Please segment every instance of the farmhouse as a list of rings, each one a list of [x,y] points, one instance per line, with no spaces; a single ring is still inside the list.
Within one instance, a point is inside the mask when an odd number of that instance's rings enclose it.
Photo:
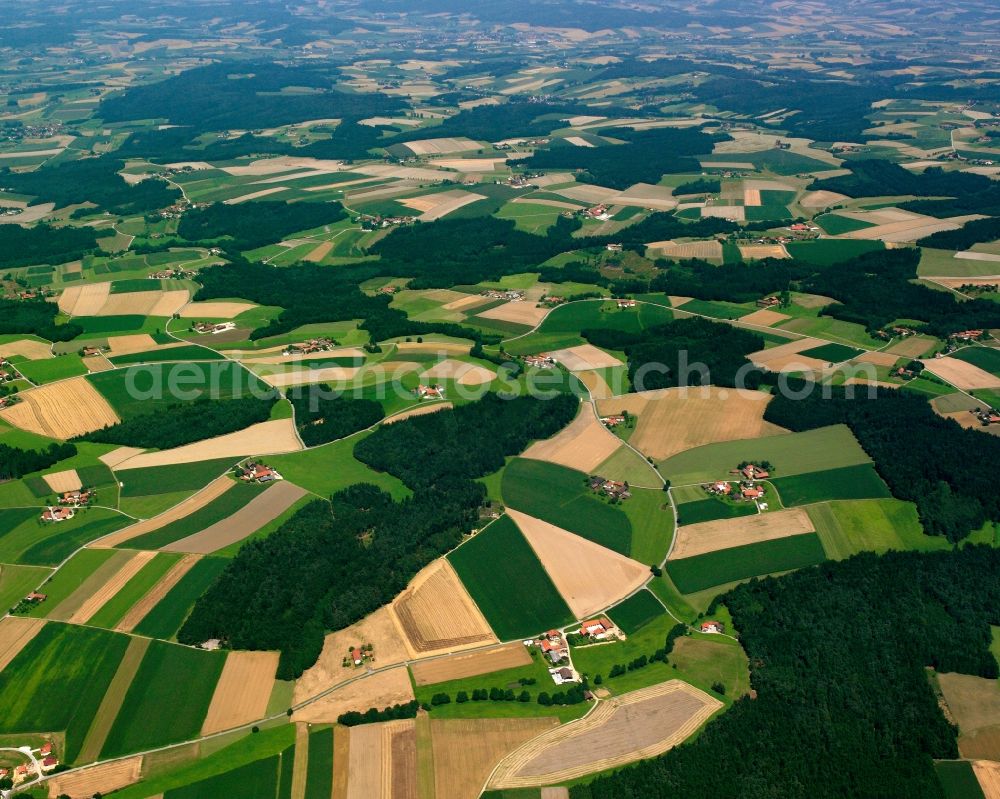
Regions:
[[[572,669],[568,667],[550,668],[549,672],[553,679],[556,685],[561,685],[565,683],[574,683],[580,681],[579,675]]]
[[[86,505],[90,503],[94,497],[95,493],[92,489],[80,489],[78,490],[68,491],[61,494],[58,501],[60,505],[64,505],[74,507],[78,507]]]
[[[351,652],[351,658],[355,666],[359,666],[362,665],[364,659],[362,650],[359,648],[354,648]]]
[[[71,519],[75,516],[75,509],[70,507],[48,507],[41,515],[42,522],[59,522]]]
[[[526,365],[538,368],[550,368],[556,365],[556,361],[552,356],[547,353],[541,353],[534,355],[528,355],[523,358]]]
[[[604,204],[600,204],[587,209],[582,212],[587,217],[595,220],[606,221],[611,219],[608,206]]]
[[[622,244],[618,243],[609,243],[606,247],[606,251],[614,253],[622,253],[624,248]]]
[[[52,744],[46,741],[38,751],[41,756],[47,756],[51,755],[52,751]]]
[[[631,309],[637,307],[637,302],[633,299],[617,299],[617,305],[618,309]]]
[[[592,491],[599,491],[609,498],[623,500],[631,497],[630,488],[628,482],[621,482],[608,479],[598,475],[595,475],[588,478],[588,485]]]
[[[283,479],[279,472],[261,463],[254,463],[252,462],[247,464],[239,475],[240,479],[247,482],[266,483],[277,481]]]
[[[57,758],[49,756],[51,757],[45,757],[41,762],[41,769],[44,773],[52,770],[59,765],[59,761]]]
[[[724,623],[713,620],[708,620],[701,624],[700,629],[702,633],[708,633],[719,634],[724,633],[725,629]]]
[[[47,594],[40,593],[36,592],[30,592],[24,599],[25,602],[36,604],[45,601],[47,598]]]
[[[332,350],[336,343],[331,338],[322,337],[308,340],[308,341],[290,344],[282,350],[282,354],[286,356],[291,355],[305,355],[317,352]]]
[[[756,304],[758,308],[765,309],[772,309],[780,305],[781,302],[779,298],[775,296],[768,296],[757,300]]]
[[[511,290],[502,290],[488,289],[481,292],[481,295],[492,299],[504,300],[512,302],[523,300],[525,295],[523,291]]]
[[[439,385],[430,386],[421,384],[414,391],[415,395],[420,399],[443,399],[445,396],[445,390],[443,386]]]
[[[611,638],[619,637],[619,631],[613,623],[606,618],[594,619],[582,623],[578,634],[586,637],[594,641],[602,641]]]
[[[602,417],[601,416],[601,421],[607,428],[612,428],[624,423],[628,420],[624,414],[618,414]]]
[[[757,487],[744,487],[742,490],[742,496],[746,499],[751,499],[755,500],[761,498],[765,493],[763,488]]]
[[[237,325],[233,322],[215,323],[207,322],[195,322],[191,329],[200,334],[216,334],[235,329]]]
[[[747,480],[754,480],[767,479],[769,476],[769,471],[760,466],[752,464],[746,464],[740,468],[740,471]]]
[[[952,334],[951,339],[964,342],[977,341],[984,339],[984,330],[971,329]]]
[[[729,482],[723,481],[719,481],[714,483],[713,483],[706,486],[706,490],[710,493],[717,495],[729,495],[732,490],[732,486]]]

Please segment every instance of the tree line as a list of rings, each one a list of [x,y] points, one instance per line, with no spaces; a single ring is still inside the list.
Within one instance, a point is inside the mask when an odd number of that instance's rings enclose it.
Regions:
[[[70,341],[83,333],[83,327],[73,322],[57,324],[56,319],[59,313],[58,306],[41,298],[30,300],[11,300],[0,298],[0,334],[32,334],[56,342]],[[3,226],[0,230],[18,226]]]
[[[63,460],[73,457],[77,454],[77,449],[72,443],[52,443],[47,448],[38,450],[27,450],[0,443],[0,481],[14,480],[28,474],[46,469]]]
[[[307,446],[314,446],[336,440],[372,426],[385,417],[381,403],[370,399],[335,396],[333,391],[328,385],[312,386],[288,390],[287,397],[293,406],[295,423],[303,442]]]

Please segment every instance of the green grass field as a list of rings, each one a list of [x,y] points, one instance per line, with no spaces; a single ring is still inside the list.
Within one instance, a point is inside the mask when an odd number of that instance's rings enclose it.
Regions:
[[[198,510],[161,528],[123,543],[119,547],[130,549],[157,549],[197,533],[237,512],[273,484],[262,486],[258,484],[234,481],[233,485],[217,498]]]
[[[225,558],[207,557],[199,560],[178,582],[150,611],[137,626],[135,632],[141,635],[165,639],[171,639],[180,628],[198,599],[216,579],[228,563]]]
[[[239,797],[249,799],[275,799],[279,778],[279,770],[284,768],[284,757],[273,756],[251,762],[232,770],[180,787],[170,790],[163,795],[165,799],[217,799],[217,797]],[[289,754],[287,768],[291,772],[293,757]]]
[[[839,560],[864,551],[883,553],[891,549],[900,551],[911,550],[931,551],[947,549],[950,545],[944,538],[924,535],[914,504],[894,499],[867,499],[821,503],[809,506],[807,511],[829,558]]]
[[[117,366],[124,366],[143,363],[201,361],[223,360],[225,358],[214,350],[195,345],[185,345],[113,357],[108,360]]]
[[[816,224],[820,226],[828,235],[839,235],[865,229],[875,226],[874,223],[855,219],[834,213],[827,213],[819,216],[814,220]]]
[[[984,799],[985,795],[974,772],[970,761],[938,761],[934,763],[935,772],[941,785],[945,799]]]
[[[499,638],[503,640],[522,638],[550,628],[562,626],[572,620],[572,614],[521,532],[510,518],[504,516],[447,556],[463,583]]]
[[[880,498],[887,498],[891,496],[888,488],[870,463],[773,479],[771,482],[779,492],[782,504],[786,507],[791,507],[829,500],[842,500]]]
[[[124,700],[101,752],[101,759],[118,756],[196,737],[200,730],[226,658],[226,652],[210,652],[154,641],[146,653]]]
[[[36,588],[47,576],[51,574],[51,570],[42,567],[24,566],[9,564],[0,564],[0,613],[4,613],[15,605],[21,599]]]
[[[986,347],[966,347],[954,353],[952,357],[967,362],[995,375],[1000,375],[1000,350]]]
[[[627,635],[631,636],[645,626],[665,612],[662,604],[647,590],[643,589],[609,610],[608,615]]]
[[[146,594],[170,569],[183,556],[179,553],[159,553],[147,563],[88,621],[88,625],[105,628],[113,628],[134,604]]]
[[[15,366],[23,376],[37,384],[43,384],[87,374],[88,370],[78,355],[70,354],[42,360],[21,362]]]
[[[85,543],[113,532],[127,525],[130,520],[118,513],[102,508],[94,508],[78,511],[74,518],[62,522],[46,524],[40,521],[41,509],[21,509],[0,509],[0,548],[0,562],[42,566],[55,566],[64,560]]]
[[[752,307],[723,302],[694,299],[679,306],[679,310],[716,319],[731,320],[744,316],[753,311]]]
[[[818,338],[859,348],[872,349],[877,349],[885,343],[873,338],[869,335],[863,325],[832,318],[827,316],[819,317],[810,317],[806,316],[780,323],[774,327],[778,332],[788,331]]]
[[[884,244],[880,241],[840,239],[823,239],[819,240],[796,242],[791,242],[785,245],[786,249],[793,258],[809,263],[823,266],[836,264],[859,256],[865,253],[884,249]]]
[[[585,482],[587,474],[554,464],[529,459],[517,458],[509,463],[503,474],[502,491],[504,502],[512,508],[555,525],[622,554],[629,555],[631,550],[632,528],[628,516],[617,507],[593,496]]]
[[[0,733],[66,732],[65,750],[59,754],[64,762],[73,762],[128,644],[128,637],[92,628],[49,622],[0,674],[0,706],[5,710],[0,716]]]
[[[718,443],[691,449],[670,458],[660,465],[661,473],[676,485],[683,485],[727,478],[729,471],[745,460],[752,461],[769,460],[774,466],[773,475],[778,478],[871,462],[846,425],[836,425],[805,432],[773,436],[758,439]]]
[[[334,731],[332,727],[311,733],[308,737],[308,760],[305,799],[329,799],[332,793],[333,765],[333,739]]]
[[[713,497],[709,497],[699,500],[678,504],[677,511],[680,523],[685,525],[717,520],[735,518],[755,514],[757,510],[755,504],[748,502],[737,503],[729,502]]]
[[[674,515],[669,503],[667,495],[660,489],[647,489],[631,488],[632,497],[619,506],[624,512],[631,522],[632,530],[630,557],[642,563],[651,565],[660,563],[667,554],[674,531]]]
[[[37,603],[28,615],[39,617],[47,616],[63,601],[76,591],[86,580],[115,554],[112,550],[102,549],[83,549],[78,552],[57,571],[52,576],[41,588],[39,592],[47,595],[45,602]]]
[[[200,489],[216,478],[223,474],[235,464],[236,458],[218,459],[170,466],[150,467],[123,470],[116,472],[116,477],[122,484],[121,494],[123,498],[153,496],[161,494]]]
[[[851,359],[861,354],[860,350],[840,344],[829,343],[798,353],[804,357],[815,358],[822,361],[834,363],[840,363]]]
[[[716,586],[757,576],[786,571],[820,563],[827,558],[819,537],[814,532],[785,538],[741,546],[668,562],[667,571],[679,590],[686,595]]]

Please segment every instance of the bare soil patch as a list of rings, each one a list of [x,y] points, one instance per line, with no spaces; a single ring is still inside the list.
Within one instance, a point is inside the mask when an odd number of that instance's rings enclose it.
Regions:
[[[19,617],[15,616],[7,616],[0,619],[0,673],[9,665],[20,652],[37,634],[46,622],[41,619]]]
[[[590,370],[577,373],[576,376],[586,387],[594,399],[606,399],[612,397],[614,392],[605,379],[598,371]]]
[[[581,404],[581,408],[573,422],[550,439],[534,442],[524,453],[524,457],[550,462],[587,472],[591,471],[610,457],[623,444],[595,416],[591,408]]]
[[[919,358],[929,351],[934,345],[934,341],[917,336],[912,336],[907,338],[902,339],[886,349],[885,352],[893,354],[900,358]]]
[[[996,388],[1000,388],[1000,378],[970,363],[946,356],[941,358],[927,359],[922,361],[929,372],[963,390],[970,390]]]
[[[551,356],[559,363],[572,372],[587,370],[613,367],[623,365],[620,360],[598,348],[589,344],[585,344],[552,352]]]
[[[959,750],[963,757],[1000,760],[1000,683],[996,680],[955,673],[942,673],[937,675],[939,685],[953,717],[959,728]]]
[[[109,601],[120,591],[129,580],[133,577],[150,561],[155,557],[156,552],[146,551],[135,552],[131,558],[122,564],[120,568],[71,615],[69,619],[70,623],[85,624]]]
[[[416,575],[404,592],[397,597],[390,607],[411,656],[415,658],[443,651],[455,651],[472,646],[479,646],[497,640],[488,624],[447,560],[442,558],[435,561]]]
[[[350,683],[298,710],[292,715],[292,722],[304,721],[314,723],[334,723],[342,713],[354,710],[364,711],[372,707],[382,708],[397,704],[404,704],[413,700],[414,696],[408,673],[405,665],[385,671],[373,673],[368,676]]]
[[[386,605],[355,624],[326,636],[323,649],[316,663],[297,680],[294,693],[294,702],[299,703],[318,695],[329,688],[357,675],[357,671],[342,667],[342,660],[353,647],[365,644],[372,644],[376,668],[405,662],[410,656],[402,636],[389,609]]]
[[[348,779],[346,799],[403,799],[416,794],[416,742],[413,719],[395,721],[357,726],[350,728]],[[402,790],[398,795],[394,789],[398,778]],[[408,779],[404,778],[407,765],[412,765]],[[394,763],[396,753],[403,759],[402,763]]]
[[[162,317],[168,317],[180,311],[190,301],[190,293],[186,288],[177,290],[132,292],[117,294],[110,294],[94,316],[138,315]]]
[[[125,614],[114,629],[119,632],[131,632],[145,617],[167,594],[194,565],[201,557],[196,555],[187,555],[176,564]]]
[[[882,366],[889,367],[893,366],[900,357],[899,355],[888,352],[868,352],[855,358],[855,362],[873,364],[877,366]]]
[[[738,247],[743,258],[748,260],[779,259],[789,258],[790,256],[784,246],[780,244],[770,245],[750,244],[752,245],[740,245]]]
[[[97,793],[105,795],[139,781],[142,769],[143,756],[136,756],[65,773],[54,776],[47,781],[50,798],[65,794],[75,799],[88,799]]]
[[[495,648],[421,661],[411,667],[415,683],[420,686],[477,676],[530,664],[531,658],[526,647],[520,642],[512,642]]]
[[[714,206],[706,206],[701,209],[701,218],[721,218],[737,222],[745,220],[745,210],[743,206],[725,206],[718,205]]]
[[[466,152],[480,149],[480,145],[471,139],[460,137],[450,137],[448,138],[437,138],[413,141],[405,143],[404,146],[416,155],[445,155],[458,152]]]
[[[360,369],[352,367],[329,367],[316,369],[301,369],[277,372],[270,370],[255,369],[259,377],[274,388],[282,388],[293,386],[332,382],[342,384],[352,380],[358,375]]]
[[[108,344],[112,356],[118,356],[144,352],[160,348],[156,341],[148,334],[132,334],[128,335],[116,336],[108,338]]]
[[[185,552],[203,554],[209,554],[242,540],[255,531],[263,527],[278,517],[296,502],[307,494],[305,490],[294,484],[284,480],[273,484],[263,492],[230,516],[197,533],[161,547],[162,551]]]
[[[742,323],[763,326],[769,326],[786,321],[792,317],[788,316],[779,312],[767,309],[762,309],[754,312],[742,317],[738,320]]]
[[[589,716],[543,733],[504,759],[491,779],[491,787],[500,788],[526,787],[564,781],[658,755],[679,744],[693,733],[723,705],[720,701],[686,683],[673,680],[602,702]]]
[[[826,363],[817,359],[800,355],[803,351],[820,346],[825,342],[818,339],[806,337],[754,353],[747,356],[753,363],[775,372],[819,370],[825,367]]]
[[[758,189],[745,188],[744,191],[744,207],[761,206],[761,191]]]
[[[334,246],[335,242],[330,241],[320,244],[303,258],[304,261],[315,263],[319,263],[330,253]]]
[[[649,574],[648,567],[572,533],[509,508],[507,512],[517,524],[576,618],[583,619],[611,605],[643,585]]]
[[[201,730],[203,736],[240,726],[264,717],[267,711],[267,704],[273,688],[279,657],[278,652],[256,652],[232,651],[228,655]]]
[[[675,560],[734,547],[814,532],[814,527],[807,513],[801,507],[731,519],[725,519],[677,527],[675,543],[670,558]]]
[[[850,198],[845,195],[823,190],[810,192],[804,195],[800,201],[800,205],[804,208],[824,209],[842,202]]]
[[[530,301],[523,300],[519,301],[509,302],[482,312],[478,316],[485,319],[493,319],[521,324],[530,327],[534,327],[541,323],[550,310]]]
[[[17,427],[42,435],[60,439],[67,439],[117,424],[120,420],[114,410],[89,382],[82,376],[30,389],[19,394],[21,402],[0,411],[0,418]]]

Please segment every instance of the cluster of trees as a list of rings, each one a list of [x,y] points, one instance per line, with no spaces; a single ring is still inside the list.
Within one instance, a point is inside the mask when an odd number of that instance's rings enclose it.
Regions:
[[[679,185],[675,188],[673,192],[675,196],[699,194],[705,194],[718,193],[721,189],[721,180],[713,178],[702,178]]]
[[[30,473],[46,469],[60,461],[73,457],[77,454],[77,448],[71,443],[52,443],[44,450],[27,450],[0,443],[0,482],[19,478]]]
[[[271,536],[245,544],[217,581],[198,602],[177,637],[186,644],[218,637],[234,648],[282,650],[278,673],[281,679],[295,678],[318,659],[325,631],[344,628],[393,599],[423,566],[456,546],[475,524],[486,496],[484,487],[475,480],[499,469],[507,457],[523,451],[531,437],[547,438],[569,423],[579,406],[575,398],[562,396],[547,402],[525,396],[507,401],[491,394],[478,402],[382,427],[355,446],[355,457],[376,469],[395,475],[414,493],[399,502],[372,484],[357,484],[334,494],[329,505],[319,500],[306,506]]]
[[[372,399],[339,397],[328,385],[311,385],[289,390],[286,394],[294,409],[295,423],[304,444],[308,446],[314,446],[336,440],[372,426],[384,417],[384,411],[380,403]]]
[[[959,196],[979,193],[991,187],[992,181],[987,177],[959,171],[945,171],[938,167],[929,168],[922,173],[917,173],[885,160],[872,159],[848,161],[844,165],[852,174],[815,181],[808,188],[816,190],[828,190],[854,197],[874,197],[888,195],[911,195],[922,197]]]
[[[675,320],[637,333],[605,328],[583,330],[580,334],[593,345],[607,349],[623,350],[627,356],[630,381],[635,390],[651,390],[670,387],[712,385],[754,389],[760,384],[761,372],[753,367],[745,356],[763,348],[764,342],[760,336],[747,330],[720,324],[698,317]]]
[[[952,231],[941,231],[918,241],[919,246],[942,249],[955,250],[967,250],[976,243],[997,241],[1000,237],[1000,217],[988,217],[965,223],[960,229]]]
[[[277,397],[267,399],[251,397],[221,400],[201,397],[190,403],[181,402],[165,404],[147,412],[125,419],[118,423],[80,436],[77,440],[146,448],[169,449],[205,439],[245,429],[254,424],[267,421]]]
[[[42,264],[60,264],[79,259],[97,248],[97,233],[91,228],[81,228],[65,226],[56,228],[43,223],[30,227],[23,227],[13,224],[0,226],[0,268],[14,268]],[[3,178],[0,174],[0,186],[3,182]]]
[[[337,723],[348,727],[379,722],[410,718],[415,718],[420,706],[416,699],[404,704],[397,704],[380,710],[374,707],[370,708],[363,713],[358,711],[350,711],[340,715]]]
[[[939,797],[941,793],[931,758],[957,758],[956,730],[944,719],[927,677],[926,668],[996,678],[999,667],[990,652],[990,624],[1000,624],[1000,550],[968,546],[962,550],[931,555],[912,553],[866,554],[787,575],[743,584],[719,599],[730,609],[749,658],[756,699],[742,698],[689,743],[662,756],[570,789],[572,799],[647,799],[651,797],[718,796],[766,799],[878,796]]]
[[[217,243],[224,240],[230,247],[240,250],[253,249],[282,239],[292,233],[335,223],[346,218],[347,214],[340,203],[335,202],[291,204],[279,201],[258,201],[240,206],[217,203],[185,213],[179,223],[178,232],[181,237],[193,242]]]
[[[789,391],[775,396],[765,411],[766,420],[795,431],[802,431],[839,423],[847,424],[874,462],[877,470],[895,497],[915,502],[924,529],[928,534],[944,536],[954,543],[989,521],[1000,521],[1000,494],[995,488],[992,477],[1000,467],[1000,439],[960,427],[957,422],[939,417],[922,397],[892,389],[880,388],[872,399],[864,391],[852,398],[844,387],[825,392],[804,382],[792,382]]]
[[[658,184],[664,174],[699,171],[700,165],[694,156],[711,153],[716,142],[730,137],[723,135],[709,135],[698,129],[656,129],[639,131],[617,128],[610,132],[617,138],[624,139],[627,144],[596,147],[554,147],[538,150],[522,163],[528,170],[561,168],[580,170],[579,180],[617,189],[623,189],[640,182]]]
[[[21,301],[0,298],[0,334],[33,334],[52,341],[62,342],[71,340],[83,333],[83,328],[75,323],[56,324],[56,318],[59,312],[57,305],[40,298],[35,300]],[[3,226],[12,228],[17,226]]]
[[[651,655],[642,655],[625,664],[614,664],[609,671],[607,678],[611,679],[645,667],[651,663],[660,662],[666,663],[669,656],[673,649],[677,639],[685,635],[686,629],[683,624],[676,624],[668,633],[665,639],[664,646],[658,649]],[[603,684],[603,679],[602,675],[596,675],[595,684]]]
[[[169,206],[181,197],[180,191],[158,178],[149,178],[130,186],[118,173],[125,165],[121,157],[117,155],[63,162],[55,166],[46,166],[31,172],[13,172],[8,169],[0,170],[0,187],[37,198],[36,202],[52,201],[59,207],[88,202],[95,204],[98,209],[116,214],[139,214]],[[80,209],[75,213],[84,215],[94,213],[93,209]]]

